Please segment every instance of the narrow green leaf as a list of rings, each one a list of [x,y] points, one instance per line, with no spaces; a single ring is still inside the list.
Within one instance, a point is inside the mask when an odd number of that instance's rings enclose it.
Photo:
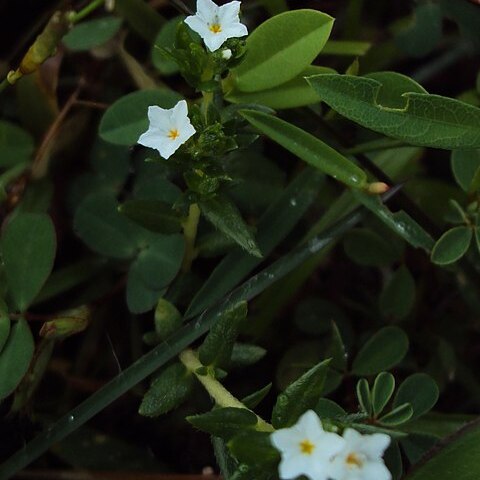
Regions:
[[[266,396],[270,391],[273,383],[269,383],[264,387],[249,395],[243,398],[241,401],[246,407],[250,409],[254,409]]]
[[[359,403],[361,408],[367,415],[371,416],[373,413],[372,397],[369,385],[367,379],[360,379],[357,383],[356,388],[356,392]]]
[[[259,466],[266,467],[267,465],[272,467],[277,464],[280,458],[280,454],[272,444],[270,440],[270,433],[255,431],[245,431],[233,437],[228,443],[228,446],[233,455],[239,462],[244,463],[250,466]]]
[[[401,94],[402,106],[398,107],[383,104],[378,102],[382,95],[382,83],[372,78],[326,74],[310,77],[308,80],[325,103],[342,115],[365,127],[388,136],[402,140],[413,145],[426,146],[445,149],[474,148],[480,147],[480,109],[454,99],[425,93],[409,92]]]
[[[221,195],[217,195],[213,197],[204,197],[199,200],[199,205],[202,212],[208,221],[252,255],[261,258],[262,255],[255,240],[240,214],[236,206],[227,198]]]
[[[409,344],[408,337],[400,327],[388,326],[380,330],[369,339],[357,355],[353,363],[352,372],[356,375],[371,375],[388,370],[398,364],[404,357],[408,350]]]
[[[372,391],[372,400],[373,412],[375,416],[378,416],[383,410],[386,406],[390,400],[394,392],[395,386],[395,379],[393,375],[387,372],[382,372],[376,377]]]
[[[283,13],[275,16],[264,22],[248,36],[246,58],[233,72],[236,87],[241,91],[250,92],[271,88],[294,78],[312,62],[322,49],[330,34],[334,19],[328,15],[315,10],[301,9]]]
[[[3,259],[9,294],[13,301],[16,309],[23,311],[29,306],[40,291],[52,270],[56,251],[56,237],[54,227],[50,217],[44,214],[36,214],[24,213],[16,216],[7,224],[0,241],[0,249]]]
[[[29,326],[25,320],[22,318],[12,326],[10,334],[6,343],[0,354],[0,401],[13,392],[27,372],[34,352],[34,340]]]
[[[14,124],[4,120],[0,121],[0,168],[7,168],[21,163],[29,162],[35,147],[33,138],[25,130]]]
[[[477,172],[480,167],[480,150],[453,150],[451,156],[451,166],[455,179],[462,189],[467,192],[472,191],[472,184]]]
[[[270,115],[261,112],[250,110],[244,110],[239,113],[252,125],[261,132],[301,159],[325,173],[353,188],[362,188],[366,186],[367,182],[367,178],[366,174],[362,169],[322,141],[309,133],[285,121]]]
[[[204,414],[189,416],[185,419],[198,429],[223,439],[228,440],[235,435],[245,430],[254,428],[257,423],[257,416],[249,410],[242,408],[225,407],[227,408],[218,408]]]
[[[251,366],[261,360],[266,354],[266,350],[259,346],[252,344],[242,343],[236,342],[233,346],[231,358],[231,368]]]
[[[136,144],[140,135],[146,131],[148,127],[148,122],[147,111],[149,106],[155,105],[165,108],[172,108],[182,97],[175,92],[168,90],[141,90],[127,95],[114,102],[106,111],[101,120],[99,128],[99,134],[102,139],[113,144],[129,146]]]
[[[386,426],[397,426],[402,424],[406,422],[411,419],[413,414],[413,408],[409,403],[405,403],[396,407],[390,412],[379,419],[379,423]]]
[[[194,382],[193,376],[181,363],[175,363],[164,370],[152,383],[142,401],[139,409],[139,413],[144,416],[153,417],[167,413],[177,407],[186,400],[193,388]]]
[[[101,45],[112,39],[120,29],[122,22],[121,18],[109,17],[105,17],[79,23],[74,26],[63,39],[63,42],[68,49],[75,51],[85,51]]]
[[[324,182],[323,174],[307,167],[288,186],[277,200],[267,210],[261,218],[258,225],[256,238],[260,249],[266,258],[294,227],[318,194],[318,190]],[[229,253],[219,264],[194,297],[185,315],[186,318],[190,318],[214,303],[235,286],[250,272],[259,265],[262,259],[249,255],[239,249]]]
[[[435,381],[428,375],[421,373],[417,373],[408,377],[400,386],[395,397],[394,406],[395,407],[408,402],[413,407],[413,414],[411,419],[417,418],[423,415],[432,409],[435,405],[439,396],[439,390]]]
[[[220,319],[212,326],[209,333],[200,347],[198,352],[200,361],[203,365],[208,366],[222,367],[227,366],[230,361],[234,344],[238,333],[240,322],[246,318],[247,312],[247,306],[246,302],[241,302],[224,312]]]
[[[319,103],[321,99],[318,95],[308,83],[304,77],[317,74],[330,73],[335,73],[331,68],[312,65],[303,70],[298,76],[278,86],[256,92],[244,92],[234,89],[225,95],[226,100],[233,103],[253,104],[257,103],[275,109],[282,109],[293,108]]]
[[[435,244],[431,254],[431,258],[432,262],[438,265],[448,265],[460,259],[466,252],[470,245],[473,233],[471,228],[466,226],[459,226],[451,229],[444,233]]]
[[[403,264],[392,276],[382,292],[379,299],[379,307],[384,317],[388,318],[392,317],[400,320],[408,316],[412,309],[415,301],[415,281],[407,268]]]
[[[298,419],[302,413],[311,408],[314,408],[317,403],[322,392],[330,360],[325,360],[312,367],[278,396],[277,401],[273,409],[272,416],[272,425],[276,428],[288,427],[294,424]]]
[[[331,358],[331,367],[339,370],[344,371],[347,367],[347,355],[344,343],[339,329],[335,322],[331,320],[331,328],[332,332],[330,344],[329,348],[327,350],[327,357]]]

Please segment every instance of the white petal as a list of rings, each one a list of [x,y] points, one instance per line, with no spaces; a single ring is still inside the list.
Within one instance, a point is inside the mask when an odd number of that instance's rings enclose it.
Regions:
[[[162,108],[158,106],[149,106],[147,114],[149,121],[151,125],[157,128],[167,128],[168,121],[169,117],[169,110]]]
[[[188,139],[192,137],[196,132],[195,128],[188,121],[188,125],[183,125],[180,131],[179,129],[180,134],[178,138],[181,142],[181,144],[185,143]]]
[[[224,28],[223,32],[227,37],[228,38],[237,38],[242,37],[248,35],[248,31],[246,26],[240,23],[235,23],[237,24],[231,24]]]
[[[197,0],[197,10],[196,15],[201,19],[207,22],[212,22],[217,14],[218,16],[219,8],[212,0]]]
[[[212,32],[208,31],[208,35],[202,36],[203,40],[208,49],[212,52],[218,50],[229,37],[225,33],[224,31],[220,32],[216,34]]]
[[[368,457],[373,460],[381,458],[386,450],[390,444],[391,440],[390,436],[382,433],[379,433],[371,435],[364,435],[363,438],[362,452]]]
[[[172,115],[171,117],[174,122],[179,124],[184,123],[185,119],[188,119],[188,108],[187,103],[185,100],[181,100],[173,107],[172,111]]]
[[[172,140],[168,139],[164,142],[162,142],[161,149],[158,150],[160,154],[163,158],[168,159],[180,146],[182,144],[177,141],[179,140]]]
[[[219,7],[218,14],[221,24],[226,26],[229,24],[239,22],[239,14],[241,2],[239,1],[233,1]]]
[[[296,437],[299,435],[292,431],[294,430],[289,428],[280,429],[272,433],[270,436],[271,443],[279,450],[282,452],[289,452],[291,451],[298,452],[298,440]]]
[[[318,432],[323,432],[323,427],[321,422],[317,414],[313,410],[309,410],[302,414],[299,418],[296,424],[296,429],[300,431],[304,432],[309,436],[317,436]]]
[[[283,457],[279,465],[279,474],[281,479],[291,479],[295,478],[304,473],[304,462],[302,456],[297,455],[295,456],[287,457]]]
[[[200,35],[203,40],[206,36],[211,35],[211,33],[206,22],[201,19],[198,16],[194,15],[186,18],[184,21],[191,29]]]
[[[335,433],[325,432],[313,440],[320,455],[321,452],[322,457],[329,459],[342,452],[346,445],[346,441],[339,435]]]
[[[384,461],[377,461],[375,462],[367,462],[360,471],[360,477],[363,480],[373,480],[371,479],[380,480],[391,480],[392,476],[390,472],[383,462]]]
[[[137,142],[141,145],[158,150],[162,142],[162,136],[157,129],[149,129],[140,136]]]

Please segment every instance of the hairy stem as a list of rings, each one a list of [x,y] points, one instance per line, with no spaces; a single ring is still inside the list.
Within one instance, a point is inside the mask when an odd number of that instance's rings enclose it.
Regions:
[[[69,19],[72,24],[73,24],[77,23],[83,19],[95,10],[104,4],[105,0],[93,0],[91,2],[78,12],[73,12]]]
[[[235,397],[217,380],[208,374],[204,375],[197,373],[197,370],[203,366],[199,360],[196,353],[192,349],[187,349],[182,352],[179,357],[186,368],[194,374],[218,406],[223,407],[230,407],[247,409],[247,407],[239,400]],[[257,415],[257,430],[262,431],[274,431],[273,427],[267,422]]]

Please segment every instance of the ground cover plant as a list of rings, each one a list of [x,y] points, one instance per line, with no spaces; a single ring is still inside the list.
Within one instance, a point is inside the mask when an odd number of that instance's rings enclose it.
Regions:
[[[316,480],[477,480],[480,475],[479,378],[480,286],[480,4],[466,0],[420,0],[415,2],[250,0],[215,3],[210,0],[96,0],[64,2],[32,2],[29,19],[8,11],[10,44],[2,54],[0,97],[0,480],[22,473],[60,479],[68,471],[109,472],[119,479],[128,474],[195,473],[235,480],[305,479]]]

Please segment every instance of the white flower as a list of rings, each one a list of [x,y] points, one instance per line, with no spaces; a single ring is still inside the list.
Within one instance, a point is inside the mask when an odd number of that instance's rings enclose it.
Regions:
[[[197,11],[195,15],[189,16],[185,19],[185,23],[194,31],[198,33],[204,41],[208,49],[213,52],[218,49],[227,39],[245,36],[248,32],[247,27],[239,22],[240,1],[233,1],[219,7],[211,0],[197,0]]]
[[[363,435],[352,429],[345,429],[343,436],[346,442],[344,448],[332,461],[333,468],[331,477],[337,480],[391,480],[392,477],[390,472],[385,465],[382,457],[384,452],[390,444],[390,437],[385,434],[381,434]]]
[[[181,100],[171,109],[164,109],[158,106],[148,106],[148,112],[149,126],[148,130],[141,135],[138,140],[139,144],[158,150],[159,154],[164,158],[167,159],[184,143],[197,132],[191,124],[188,115],[188,109],[186,100]]]
[[[326,480],[331,477],[331,459],[345,447],[345,440],[337,434],[324,431],[320,420],[314,411],[309,410],[300,417],[298,421],[293,427],[278,430],[271,434],[271,440],[273,444],[281,453],[281,461],[279,467],[280,479],[293,479],[303,474],[312,480]]]

